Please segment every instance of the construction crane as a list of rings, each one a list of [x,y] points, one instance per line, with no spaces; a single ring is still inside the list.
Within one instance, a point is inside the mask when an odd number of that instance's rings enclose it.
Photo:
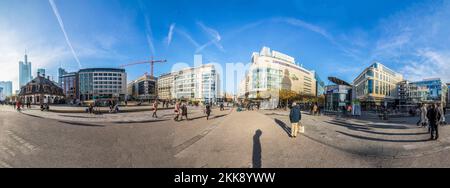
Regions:
[[[141,61],[128,64],[121,65],[120,67],[123,68],[129,66],[131,66],[141,64],[145,64],[149,63],[151,66],[150,75],[151,73],[151,78],[154,78],[154,63],[164,63],[168,61],[166,60],[154,60],[152,56],[151,59],[152,60]],[[147,75],[147,72],[144,74]]]

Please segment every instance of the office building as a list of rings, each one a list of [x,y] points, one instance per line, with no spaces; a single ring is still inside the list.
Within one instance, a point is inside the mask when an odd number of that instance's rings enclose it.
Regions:
[[[127,91],[129,98],[136,100],[153,100],[157,98],[156,80],[155,78],[145,74],[137,79],[130,82],[127,86]]]
[[[124,69],[114,68],[89,68],[79,70],[78,75],[79,95],[79,99],[83,101],[89,100],[100,99],[108,99],[124,101],[127,93],[126,77],[126,73]]]
[[[163,74],[158,77],[157,86],[158,94],[158,98],[162,100],[171,100],[175,97],[171,94],[173,94],[173,85],[174,81],[173,76],[171,73],[166,73],[168,74]]]
[[[75,104],[78,99],[79,95],[79,86],[78,82],[79,80],[78,76],[78,72],[73,72],[71,73],[67,73],[63,75],[60,76],[59,79],[61,82],[60,84],[62,89],[65,96],[66,101],[71,104]]]
[[[245,89],[245,92],[239,91],[240,95],[245,94],[245,97],[249,99],[264,99],[261,104],[261,108],[270,109],[276,108],[279,102],[278,98],[280,90],[286,90],[293,91],[299,95],[312,96],[317,96],[315,72],[306,69],[296,64],[294,58],[285,54],[276,51],[272,51],[267,47],[263,47],[261,51],[253,53],[250,67],[246,73],[244,80],[240,85],[240,89]]]
[[[360,102],[363,109],[374,109],[381,106],[388,107],[394,106],[398,95],[397,90],[397,83],[403,81],[403,77],[401,74],[397,73],[380,63],[376,62],[370,66],[363,71],[353,82],[355,96],[354,97]]]
[[[217,99],[221,97],[220,90],[220,78],[213,64],[206,64],[201,66],[192,68],[186,68],[179,71],[173,72],[171,74],[173,77],[173,91],[170,95],[176,99],[192,101],[203,102],[201,103],[217,102]]]
[[[0,81],[0,87],[4,88],[3,89],[2,93],[4,97],[8,97],[12,96],[13,92],[12,94],[12,81]]]
[[[352,104],[352,85],[338,78],[334,77],[329,77],[328,80],[335,84],[325,86],[325,111],[332,112],[341,112],[344,108],[345,110],[347,106]]]
[[[0,101],[4,101],[5,100],[5,96],[3,94],[3,87],[0,86]]]
[[[316,87],[316,95],[319,96],[324,95],[325,93],[325,84],[321,79],[317,73],[315,71]]]
[[[397,84],[398,93],[399,105],[401,111],[407,111],[410,109],[414,109],[421,104],[440,104],[444,106],[448,104],[448,86],[443,83],[440,78],[432,78],[430,79],[425,79],[421,81],[410,82],[405,80]]]
[[[58,68],[58,83],[61,87],[62,85],[62,76],[68,73],[65,69],[61,68]]]
[[[38,68],[37,71],[37,75],[44,76],[44,78],[46,74],[46,70],[43,68]]]
[[[19,87],[21,87],[27,84],[28,82],[32,80],[32,71],[31,62],[28,61],[28,58],[26,54],[25,53],[24,60],[25,61],[20,61],[19,64]]]
[[[445,84],[447,85],[447,106],[446,104],[447,108],[450,108],[450,83]]]

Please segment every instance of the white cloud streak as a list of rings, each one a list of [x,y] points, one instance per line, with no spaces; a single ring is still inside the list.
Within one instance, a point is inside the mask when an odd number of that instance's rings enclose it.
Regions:
[[[169,28],[169,31],[167,37],[167,46],[169,46],[171,42],[173,37],[173,33],[176,25],[176,23],[172,23]]]
[[[220,42],[222,39],[222,38],[219,32],[216,30],[210,27],[208,27],[201,22],[197,22],[197,25],[209,36],[207,37],[211,40],[197,48],[196,51],[198,53],[202,51],[207,47],[211,45],[215,45],[220,51],[225,52],[224,48],[223,47],[220,43]]]
[[[74,49],[65,29],[64,24],[58,10],[54,1],[55,0],[49,0],[49,2],[55,15],[57,19],[61,29],[64,35],[66,42],[70,49],[73,56],[78,64],[78,67],[81,68],[81,64],[79,59]]]

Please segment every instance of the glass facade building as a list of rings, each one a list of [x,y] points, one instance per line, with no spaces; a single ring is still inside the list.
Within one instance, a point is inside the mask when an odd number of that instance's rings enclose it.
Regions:
[[[19,87],[25,86],[28,82],[32,80],[32,71],[31,62],[28,61],[28,58],[26,54],[25,53],[24,60],[25,61],[20,61],[19,64]]]
[[[8,97],[12,96],[12,81],[0,81],[0,87],[4,88],[3,89],[2,93],[4,97]]]
[[[126,93],[126,74],[124,69],[106,68],[91,68],[89,69],[82,69],[78,72],[79,82],[79,99],[83,101],[87,100],[100,99],[117,99],[122,101],[125,100]]]
[[[78,96],[79,96],[78,81],[78,73],[74,72],[75,73],[68,73],[60,77],[61,79],[61,88],[62,88],[65,95],[65,99],[70,103],[70,102],[74,102],[74,100],[79,99]]]
[[[206,64],[201,66],[192,68],[187,68],[179,71],[173,72],[169,75],[173,76],[173,92],[169,95],[176,99],[180,99],[193,100],[205,103],[213,102],[217,102],[220,97],[220,79],[219,74],[215,69],[214,65],[210,64]]]
[[[397,90],[397,83],[403,81],[403,76],[393,71],[377,61],[363,71],[353,82],[354,92],[354,98],[361,102],[363,109],[372,109],[381,106],[392,106],[396,104],[396,100],[398,95]]]

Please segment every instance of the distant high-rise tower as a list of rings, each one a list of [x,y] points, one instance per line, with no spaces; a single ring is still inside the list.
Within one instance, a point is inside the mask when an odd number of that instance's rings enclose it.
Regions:
[[[46,72],[45,74],[45,69],[41,68],[40,68],[38,69],[37,70],[37,75],[41,76],[45,76]]]
[[[19,86],[21,87],[25,85],[30,81],[32,80],[31,69],[31,62],[28,62],[27,56],[25,53],[24,59],[25,57],[25,61],[19,61]]]
[[[64,76],[64,75],[69,73],[64,69],[60,67],[58,70],[58,83],[61,88],[62,84],[62,76]]]
[[[3,89],[3,96],[7,97],[12,96],[12,81],[0,81],[0,87],[4,88]]]

